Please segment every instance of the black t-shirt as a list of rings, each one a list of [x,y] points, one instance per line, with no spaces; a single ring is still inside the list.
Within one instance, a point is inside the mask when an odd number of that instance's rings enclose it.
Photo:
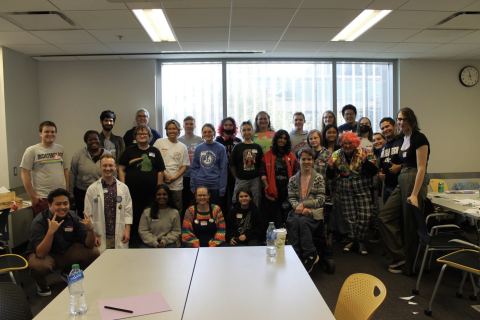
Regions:
[[[261,146],[255,143],[250,144],[242,143],[238,143],[232,151],[230,162],[230,166],[235,167],[236,171],[237,177],[242,180],[251,180],[260,176],[259,172],[261,165],[261,160],[263,156],[263,152]]]
[[[126,167],[125,172],[126,175],[125,180],[126,185],[128,186],[132,197],[150,198],[154,195],[158,180],[158,173],[165,170],[165,165],[160,152],[156,147],[150,147],[146,150],[142,150],[136,145],[127,147],[120,159],[119,164]]]
[[[280,190],[287,187],[289,179],[288,174],[288,167],[283,154],[280,154],[275,156],[275,165],[274,163],[275,177],[277,190]]]
[[[71,245],[77,242],[83,244],[85,244],[86,237],[88,232],[85,226],[79,221],[83,220],[74,213],[69,211],[66,215],[63,222],[54,234],[51,247],[49,253],[61,255],[65,253]],[[49,224],[47,219],[52,219],[53,215],[49,209],[47,209],[35,217],[30,227],[30,240],[27,249],[26,254],[36,253],[36,249],[45,237],[49,228]]]
[[[400,147],[399,158],[403,163],[403,167],[410,167],[417,168],[417,159],[416,150],[424,145],[428,145],[427,163],[428,165],[428,161],[430,152],[430,148],[429,141],[423,133],[417,131],[411,135],[410,140],[410,146],[407,150],[403,150],[402,151]]]
[[[99,161],[104,152],[104,148],[103,150],[102,148],[100,154],[95,156],[91,156],[94,163],[98,163],[96,162]]]
[[[238,144],[242,142],[242,140],[237,137],[236,137],[232,139],[225,140],[222,136],[217,136],[215,140],[217,142],[223,145],[224,146],[226,151],[228,164],[230,165],[231,153],[236,144]]]
[[[381,152],[379,167],[379,169],[383,169],[383,174],[386,174],[385,181],[385,186],[390,187],[396,187],[398,183],[398,178],[400,171],[398,173],[394,174],[389,171],[391,167],[390,161],[394,164],[398,165],[402,163],[399,156],[400,150],[403,143],[403,133],[393,138],[390,142],[388,139],[385,145]]]

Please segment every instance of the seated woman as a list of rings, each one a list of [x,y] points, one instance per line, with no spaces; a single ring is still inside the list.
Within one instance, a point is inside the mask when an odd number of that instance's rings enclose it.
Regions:
[[[349,243],[344,247],[343,251],[346,252],[356,251],[363,256],[368,254],[363,241],[370,224],[370,220],[374,210],[372,177],[377,174],[377,168],[373,162],[373,155],[366,149],[359,147],[360,143],[360,139],[352,132],[344,132],[340,139],[340,144],[342,148],[334,152],[328,160],[327,177],[332,180],[336,175],[340,175],[336,180],[336,189],[345,219],[347,223]]]
[[[312,271],[313,267],[319,260],[318,254],[313,242],[313,233],[320,225],[323,218],[323,205],[325,201],[325,183],[322,176],[316,172],[313,168],[314,159],[315,155],[313,150],[309,148],[304,148],[299,153],[301,170],[290,179],[288,187],[288,199],[293,209],[288,218],[288,224],[289,242],[303,263],[308,273]]]
[[[210,205],[210,192],[208,188],[204,186],[200,186],[196,188],[195,193],[196,205],[190,207],[186,210],[182,228],[182,241],[185,247],[209,247],[226,246],[225,239],[225,234],[226,228],[223,214],[219,206],[214,204]]]
[[[236,194],[236,200],[226,220],[227,229],[226,236],[227,243],[234,246],[257,246],[259,243],[259,238],[264,232],[261,219],[261,215],[259,210],[253,201],[252,191],[248,188],[244,187],[243,188],[239,188]]]
[[[152,206],[145,209],[140,219],[138,232],[140,237],[143,242],[140,246],[140,248],[176,248],[177,246],[176,242],[180,237],[181,234],[180,219],[179,213],[175,205],[170,188],[165,184],[161,184],[156,187],[156,196]]]

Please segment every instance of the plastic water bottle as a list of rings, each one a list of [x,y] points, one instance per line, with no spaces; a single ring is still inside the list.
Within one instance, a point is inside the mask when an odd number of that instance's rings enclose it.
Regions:
[[[72,269],[68,277],[68,283],[71,300],[70,301],[70,313],[73,315],[77,315],[85,313],[87,309],[85,297],[84,278],[83,271],[79,269],[79,264],[73,264]]]
[[[276,241],[276,233],[274,232],[275,228],[274,222],[270,222],[267,230],[266,237],[267,240],[266,251],[267,256],[271,257],[275,257],[277,253],[276,252],[275,239]]]

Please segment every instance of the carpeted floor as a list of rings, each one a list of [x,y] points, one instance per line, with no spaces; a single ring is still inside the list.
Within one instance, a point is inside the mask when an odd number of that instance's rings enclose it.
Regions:
[[[480,305],[480,301],[470,301],[467,297],[473,293],[469,280],[464,286],[463,299],[456,298],[455,293],[458,289],[462,273],[449,267],[445,274],[434,304],[432,317],[427,317],[423,312],[427,307],[441,267],[438,263],[433,262],[430,274],[424,274],[420,288],[420,295],[414,297],[412,301],[419,305],[408,305],[407,301],[399,299],[399,297],[411,296],[417,277],[408,277],[402,274],[390,274],[387,269],[390,261],[381,255],[381,243],[373,244],[367,243],[368,256],[361,256],[355,253],[342,253],[343,243],[334,243],[334,259],[337,271],[333,275],[325,273],[320,266],[316,266],[311,274],[312,279],[330,308],[334,312],[338,295],[345,279],[353,273],[367,273],[375,276],[383,282],[387,289],[387,295],[385,300],[371,319],[386,319],[390,320],[403,319],[434,319],[457,320],[480,319],[480,313],[472,308],[472,305]],[[23,283],[23,288],[29,298],[30,304],[34,317],[67,286],[61,279],[58,271],[48,277],[48,281],[53,295],[49,297],[41,297],[36,294],[36,286],[26,270],[21,270],[18,275]],[[10,281],[7,275],[0,275],[0,281]],[[477,241],[475,233],[473,231],[468,234],[473,240]],[[436,254],[435,259],[441,255]],[[64,308],[69,309],[68,304]],[[419,312],[415,315],[411,312]],[[319,319],[323,318],[319,314]]]

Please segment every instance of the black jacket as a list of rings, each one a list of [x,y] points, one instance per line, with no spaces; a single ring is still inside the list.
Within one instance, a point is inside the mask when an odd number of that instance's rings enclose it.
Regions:
[[[249,211],[251,211],[250,218],[246,229],[244,233],[247,242],[253,239],[257,239],[261,236],[264,231],[262,227],[261,215],[259,210],[253,202],[252,200],[250,206],[247,210],[242,209],[239,202],[234,203],[232,208],[228,214],[226,218],[226,242],[229,243],[232,238],[238,238],[242,229]],[[237,243],[239,241],[236,239]]]

